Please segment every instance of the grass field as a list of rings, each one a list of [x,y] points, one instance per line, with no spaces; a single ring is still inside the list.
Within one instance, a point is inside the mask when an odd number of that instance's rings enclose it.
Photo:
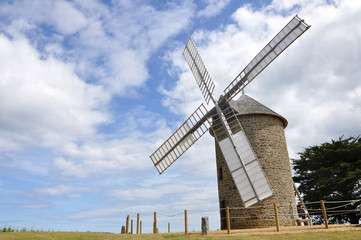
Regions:
[[[352,240],[361,240],[361,231],[345,231],[341,232],[333,231],[327,232],[317,232],[295,233],[289,233],[269,235],[259,235],[255,234],[247,235],[233,235],[229,236],[225,235],[208,236],[173,234],[159,234],[155,235],[151,234],[137,235],[126,235],[107,233],[91,233],[87,232],[83,233],[77,232],[27,232],[0,233],[0,240],[6,240],[10,239],[15,240],[37,240],[41,239],[62,240],[106,240],[127,239],[131,240],[142,239],[146,240],[163,239],[180,239],[178,240],[187,239],[223,239],[262,240],[284,240],[288,239],[297,240],[316,239],[339,240],[343,239]]]
[[[244,230],[232,230],[232,235],[227,235],[225,231],[212,231],[209,236],[201,236],[199,232],[191,232],[188,236],[181,233],[169,234],[163,233],[154,235],[154,234],[131,235],[107,233],[87,232],[10,232],[0,233],[0,240],[14,240],[37,240],[41,239],[60,240],[104,240],[127,239],[131,240],[142,239],[146,240],[163,239],[191,239],[227,239],[258,240],[287,240],[285,239],[306,240],[316,239],[339,240],[343,239],[352,240],[361,240],[361,227],[340,225],[338,226],[330,226],[330,229],[325,229],[319,226],[305,227],[287,227],[281,228],[281,232],[277,232],[273,229]]]

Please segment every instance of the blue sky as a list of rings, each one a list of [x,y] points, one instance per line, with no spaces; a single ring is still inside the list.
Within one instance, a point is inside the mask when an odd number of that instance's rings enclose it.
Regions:
[[[361,2],[357,0],[301,0],[247,1],[225,0],[176,1],[108,0],[39,1],[20,0],[0,2],[0,180],[0,226],[7,225],[47,230],[76,231],[98,231],[119,232],[128,213],[134,220],[137,212],[141,215],[144,233],[152,231],[152,212],[159,212],[159,230],[165,232],[170,221],[174,230],[183,230],[182,215],[173,217],[165,216],[189,211],[190,230],[199,229],[201,215],[209,216],[212,229],[219,228],[218,202],[213,138],[207,134],[163,174],[159,176],[149,157],[153,152],[195,109],[204,100],[182,55],[188,36],[192,37],[216,85],[216,98],[229,83],[280,29],[297,13],[312,27],[249,85],[246,89],[247,94],[285,117],[290,122],[285,131],[290,157],[297,157],[296,153],[305,147],[345,136],[359,136],[361,131],[361,20]]]

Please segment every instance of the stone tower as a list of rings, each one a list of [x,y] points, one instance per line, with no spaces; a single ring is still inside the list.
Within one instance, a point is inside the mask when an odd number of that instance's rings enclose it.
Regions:
[[[226,229],[226,221],[224,208],[228,205],[230,209],[231,229],[266,227],[275,225],[274,214],[274,203],[278,203],[278,209],[280,225],[294,225],[297,218],[297,211],[290,165],[286,142],[284,133],[284,129],[287,125],[287,120],[278,114],[246,95],[242,95],[237,101],[230,101],[229,104],[235,111],[239,120],[242,125],[247,136],[267,178],[273,191],[274,195],[267,199],[263,200],[261,204],[257,204],[245,209],[243,205],[220,148],[216,141],[216,157],[218,184],[219,201],[220,205],[221,229]]]

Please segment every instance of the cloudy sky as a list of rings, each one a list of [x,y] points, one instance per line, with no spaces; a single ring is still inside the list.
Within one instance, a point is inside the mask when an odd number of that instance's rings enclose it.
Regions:
[[[216,97],[280,29],[296,14],[313,26],[292,45],[245,89],[247,94],[285,117],[290,123],[285,130],[290,158],[295,157],[305,147],[336,139],[341,136],[357,136],[361,134],[361,0],[196,0],[174,1],[148,0],[12,0],[0,2],[0,207],[0,226],[7,225],[47,230],[78,231],[100,231],[119,232],[128,214],[133,218],[140,212],[144,232],[152,232],[152,212],[158,211],[160,231],[167,231],[167,222],[171,222],[172,230],[183,230],[182,213],[186,208],[189,212],[190,230],[199,229],[201,216],[209,216],[212,229],[219,229],[218,201],[213,138],[208,133],[160,177],[149,158],[152,153],[195,109],[204,100],[182,55],[188,36],[192,37],[216,85]]]

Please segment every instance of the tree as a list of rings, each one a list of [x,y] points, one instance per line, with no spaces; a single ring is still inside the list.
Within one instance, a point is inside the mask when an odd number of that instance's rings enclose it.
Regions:
[[[323,200],[328,201],[337,201],[361,199],[361,141],[360,137],[350,137],[344,140],[342,135],[337,141],[326,142],[318,146],[307,147],[303,152],[298,153],[301,159],[292,159],[294,172],[295,170],[294,182],[300,184],[298,188],[305,201],[311,202]],[[352,212],[343,214],[335,211],[327,220],[331,223],[350,223],[355,224],[359,223],[360,215],[359,207],[361,202],[359,200],[357,203],[348,205],[342,208],[335,210],[351,210]],[[312,214],[312,208],[319,208],[319,206],[313,206],[308,206]]]

